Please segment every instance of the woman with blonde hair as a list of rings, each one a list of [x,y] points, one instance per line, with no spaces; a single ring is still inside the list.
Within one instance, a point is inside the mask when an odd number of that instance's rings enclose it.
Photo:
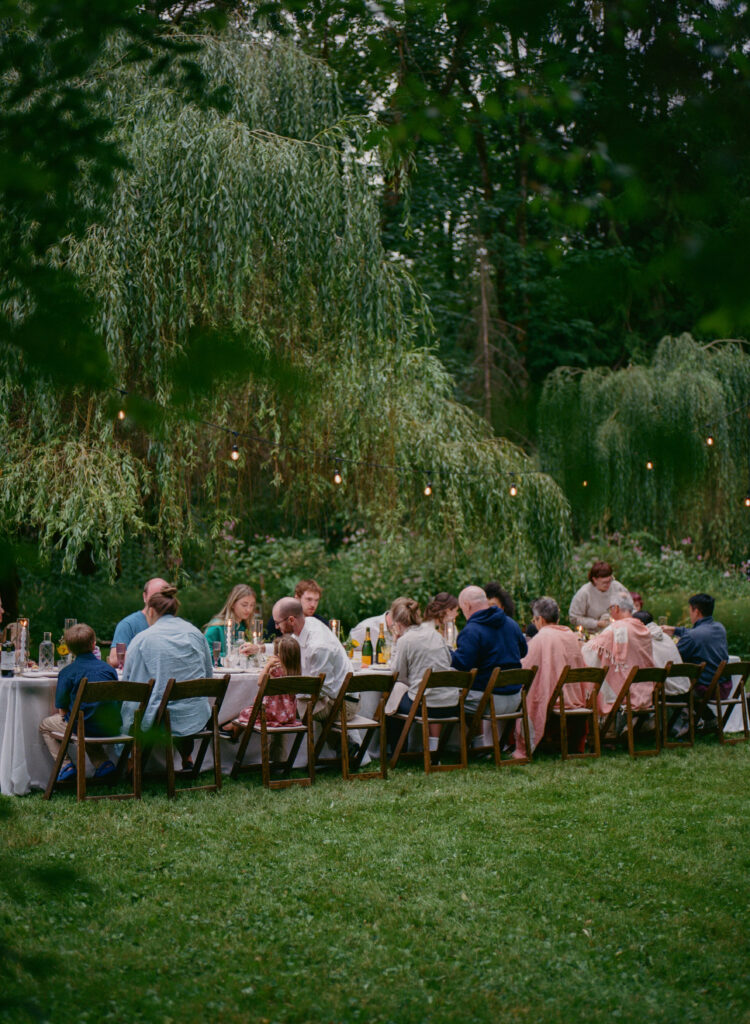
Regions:
[[[245,640],[245,629],[249,627],[257,608],[255,591],[248,585],[240,584],[233,587],[220,611],[202,629],[211,649],[214,642],[221,642],[220,656],[224,657],[227,653],[227,621],[232,619],[232,637],[228,639],[231,645]],[[262,648],[253,644],[243,644],[242,653],[251,655],[256,653]]]
[[[451,650],[431,620],[423,622],[418,602],[401,596],[392,603],[390,611],[392,622],[391,632],[397,640],[394,656],[394,666],[398,681],[405,683],[408,688],[397,709],[397,714],[409,714],[426,670],[442,671],[451,669]],[[426,701],[431,717],[437,718],[458,716],[458,687],[441,687],[427,690]],[[389,739],[393,747],[401,730],[401,722],[397,720],[388,722]],[[441,728],[440,724],[430,724],[430,749],[436,749]]]

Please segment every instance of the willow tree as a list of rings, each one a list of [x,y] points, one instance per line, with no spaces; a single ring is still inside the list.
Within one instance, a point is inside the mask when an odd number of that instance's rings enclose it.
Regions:
[[[552,586],[564,571],[568,537],[568,507],[557,486],[510,443],[493,438],[480,419],[452,399],[453,382],[429,346],[432,328],[428,311],[406,270],[383,251],[374,185],[382,171],[377,158],[363,156],[362,135],[369,125],[345,117],[331,70],[288,45],[236,33],[202,38],[197,58],[222,109],[203,109],[119,59],[115,49],[100,70],[117,143],[128,159],[103,217],[81,237],[74,237],[52,256],[86,282],[111,362],[111,384],[127,392],[123,424],[102,395],[59,400],[52,386],[7,375],[0,402],[7,445],[0,487],[5,524],[37,535],[44,550],[64,545],[67,571],[86,545],[98,563],[114,566],[125,536],[151,533],[176,562],[185,543],[214,535],[229,515],[252,526],[254,507],[270,487],[282,522],[318,526],[334,513],[384,538],[433,538],[435,558],[469,561],[480,572],[505,571],[526,587]],[[338,488],[331,479],[338,463],[345,481]],[[240,450],[237,462],[228,458],[233,439]],[[92,202],[101,201],[93,181],[88,182]],[[423,495],[428,478],[434,495]]]
[[[616,371],[601,369],[578,371],[563,367],[550,374],[545,384],[539,415],[542,463],[563,487],[570,500],[578,529],[647,529],[670,541],[690,536],[698,548],[724,558],[746,556],[750,539],[750,510],[744,503],[750,489],[750,354],[742,343],[724,340],[701,346],[688,335],[663,338],[650,365],[636,365]]]

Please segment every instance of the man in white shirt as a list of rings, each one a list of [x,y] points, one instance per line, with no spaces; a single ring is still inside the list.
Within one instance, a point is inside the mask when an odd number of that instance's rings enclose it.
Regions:
[[[313,718],[324,722],[328,717],[338,694],[350,669],[350,661],[342,644],[329,628],[314,618],[305,616],[301,602],[294,597],[284,597],[273,606],[273,621],[282,634],[294,634],[300,644],[302,673],[307,676],[314,676],[325,672],[325,678],[318,702],[313,711]],[[355,716],[358,702],[357,697],[346,695],[345,704],[348,720]],[[304,714],[306,702],[299,701],[299,713]]]

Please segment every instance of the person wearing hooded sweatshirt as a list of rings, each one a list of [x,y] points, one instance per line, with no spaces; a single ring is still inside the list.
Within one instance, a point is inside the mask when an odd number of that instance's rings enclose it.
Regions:
[[[494,668],[508,669],[521,667],[521,659],[527,652],[526,640],[518,624],[500,608],[490,604],[483,589],[477,586],[468,586],[459,593],[459,605],[467,623],[458,636],[457,647],[452,656],[452,668],[464,671],[477,670],[472,689],[467,696],[465,706],[467,714],[474,714]],[[502,714],[516,710],[520,703],[520,686],[495,687],[493,699],[497,713]]]

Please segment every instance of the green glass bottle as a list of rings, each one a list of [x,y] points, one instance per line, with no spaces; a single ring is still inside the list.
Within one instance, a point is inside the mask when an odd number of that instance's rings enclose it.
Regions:
[[[378,665],[382,665],[386,664],[385,646],[386,647],[384,632],[384,624],[381,622],[379,626],[379,633],[376,644],[375,655],[375,663]]]
[[[370,635],[370,630],[367,626],[365,639],[362,648],[362,666],[370,667],[373,662],[373,647]]]

